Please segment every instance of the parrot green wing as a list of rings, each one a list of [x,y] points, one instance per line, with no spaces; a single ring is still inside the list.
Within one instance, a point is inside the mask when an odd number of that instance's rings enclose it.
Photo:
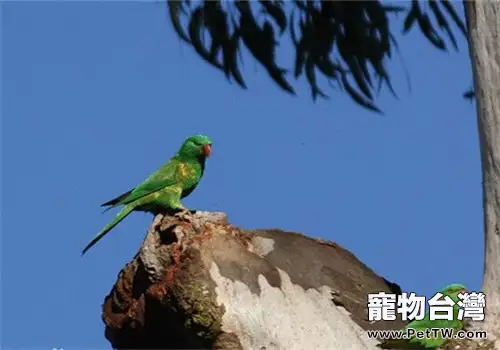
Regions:
[[[120,205],[125,205],[131,203],[136,200],[166,187],[176,184],[177,180],[177,172],[180,162],[179,160],[174,157],[169,162],[165,164],[159,169],[153,173],[141,183],[131,191],[122,194],[114,199],[102,204],[102,206],[111,206],[107,209],[110,209]]]
[[[432,333],[430,338],[424,338],[420,339],[414,336],[410,339],[389,339],[383,342],[382,348],[389,349],[434,349],[444,344],[447,339],[443,339],[439,332],[438,335],[435,339]],[[457,330],[463,328],[463,322],[458,320],[429,320],[429,313],[427,312],[423,320],[415,320],[409,323],[405,328],[406,329],[411,328],[417,331],[420,330],[424,331],[428,328],[438,328],[445,329],[450,328]]]
[[[403,339],[389,339],[382,341],[382,343],[378,345],[379,348],[384,349],[401,349],[399,350],[406,349],[426,349],[422,344],[410,342],[409,340]]]
[[[443,344],[447,340],[440,337],[432,338],[432,332],[431,334],[431,338],[424,338],[420,339],[414,336],[409,339],[388,339],[383,341],[379,347],[386,349],[434,349]],[[421,320],[423,321],[413,321],[416,322],[423,322],[420,324],[410,324],[405,328],[412,328],[416,330],[416,331],[421,330],[425,332],[425,329],[430,328],[441,328],[441,325],[435,324],[428,324],[427,321]],[[443,326],[445,328],[449,328],[449,326]]]
[[[421,320],[415,320],[410,323],[406,328],[412,328],[416,330],[420,330],[424,331],[428,328],[451,328],[450,325],[453,321],[443,320],[432,320],[425,319]],[[432,349],[437,347],[443,344],[447,340],[438,335],[438,338],[433,338],[431,333],[431,338],[424,338],[420,339],[415,337],[413,337],[407,341],[412,344],[417,344],[421,346],[425,349]],[[426,318],[428,318],[428,314],[426,314]]]
[[[386,349],[434,349],[444,344],[448,340],[442,338],[442,334],[437,333],[435,339],[432,331],[429,338],[418,339],[415,335],[410,339],[387,339],[382,341],[378,346],[378,347]],[[453,320],[430,320],[430,313],[428,309],[422,320],[415,320],[409,323],[405,328],[406,329],[412,328],[417,331],[426,331],[426,329],[452,329],[455,331],[462,329],[465,323],[457,318],[459,310],[458,306],[455,304],[453,307]],[[466,287],[460,284],[452,284],[442,289],[441,293],[450,297],[455,303],[459,301],[458,294]]]
[[[432,349],[442,344],[443,341],[431,339],[419,339],[414,336],[409,339],[386,339],[382,341],[379,347],[385,349]],[[431,327],[439,327],[428,323],[431,321],[425,320],[415,320],[409,323],[404,329],[412,328],[416,330],[424,330]],[[433,343],[437,343],[436,345]]]

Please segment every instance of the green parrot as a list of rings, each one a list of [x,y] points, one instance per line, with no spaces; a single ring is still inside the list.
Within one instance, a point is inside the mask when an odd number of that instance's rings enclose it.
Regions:
[[[455,332],[462,329],[464,326],[464,321],[457,319],[459,308],[457,302],[459,301],[458,294],[468,292],[465,286],[461,284],[452,284],[443,288],[440,292],[441,294],[449,296],[455,303],[453,307],[454,320],[430,320],[430,313],[428,310],[422,320],[415,320],[406,325],[405,329],[411,328],[417,331],[422,330],[424,333],[427,328],[452,328]],[[433,338],[433,332],[430,332],[431,337],[419,339],[414,335],[409,339],[387,339],[377,346],[384,349],[434,349],[444,344],[448,339],[443,339],[439,333],[437,338]]]
[[[102,230],[83,250],[82,255],[133,211],[149,212],[154,214],[167,211],[176,212],[181,216],[191,212],[182,205],[180,200],[190,194],[197,186],[203,175],[204,171],[206,158],[210,156],[211,152],[212,141],[205,135],[195,135],[186,139],[177,153],[165,164],[136,187],[101,205],[108,207],[105,211],[120,205],[124,206],[114,219],[107,225]]]

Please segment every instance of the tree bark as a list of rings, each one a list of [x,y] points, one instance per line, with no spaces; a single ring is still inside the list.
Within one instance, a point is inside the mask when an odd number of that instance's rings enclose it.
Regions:
[[[301,234],[274,229],[248,230],[232,226],[224,213],[198,212],[186,220],[157,214],[138,253],[121,271],[115,284],[103,305],[103,319],[106,326],[105,334],[114,349],[202,349],[227,350],[380,350],[378,341],[367,336],[367,330],[401,329],[406,323],[399,317],[394,321],[368,321],[367,293],[381,292],[401,294],[401,287],[376,274],[352,254],[335,243],[311,238]],[[492,341],[455,339],[444,344],[439,350],[494,350]]]
[[[490,335],[500,339],[500,1],[464,1],[464,5],[469,33],[469,48],[472,63],[477,104],[478,127],[482,164],[483,186],[484,226],[485,234],[485,256],[483,290],[486,295],[486,314],[484,328]]]
[[[106,336],[114,349],[199,349],[230,350],[379,350],[377,340],[369,338],[366,331],[376,329],[401,329],[405,324],[402,320],[372,322],[368,320],[367,293],[383,292],[401,294],[401,288],[377,275],[351,253],[334,243],[307,237],[301,234],[274,229],[248,230],[230,225],[223,213],[198,212],[185,222],[170,216],[157,215],[138,253],[121,271],[114,286],[103,305],[103,319],[106,325]]]

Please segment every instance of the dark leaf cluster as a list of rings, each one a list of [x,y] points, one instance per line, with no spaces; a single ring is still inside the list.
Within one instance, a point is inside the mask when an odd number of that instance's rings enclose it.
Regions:
[[[406,33],[417,26],[431,44],[441,50],[448,50],[445,38],[458,51],[458,40],[452,27],[456,27],[462,36],[467,37],[466,27],[450,0],[435,0],[388,3],[375,0],[364,1],[298,0],[286,3],[280,0],[266,1],[227,1],[209,0],[193,2],[189,0],[168,1],[168,9],[172,25],[178,36],[193,47],[201,58],[224,73],[229,80],[233,80],[243,88],[247,88],[240,66],[243,62],[241,52],[243,45],[265,69],[274,82],[286,92],[296,94],[286,75],[291,70],[296,80],[304,75],[310,87],[313,99],[329,97],[318,84],[318,77],[325,78],[329,85],[344,91],[358,104],[373,111],[381,112],[374,102],[374,93],[378,93],[384,85],[395,95],[386,64],[398,47],[390,28],[390,20],[400,13],[405,16],[403,32]],[[295,48],[295,60],[293,69],[285,69],[276,61],[276,50],[287,31]]]

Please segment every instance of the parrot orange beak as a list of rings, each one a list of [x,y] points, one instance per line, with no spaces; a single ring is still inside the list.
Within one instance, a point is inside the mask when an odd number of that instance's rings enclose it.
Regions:
[[[208,144],[203,146],[203,153],[204,153],[206,157],[210,157],[211,153],[211,145]]]

